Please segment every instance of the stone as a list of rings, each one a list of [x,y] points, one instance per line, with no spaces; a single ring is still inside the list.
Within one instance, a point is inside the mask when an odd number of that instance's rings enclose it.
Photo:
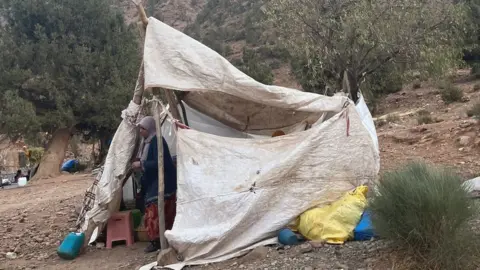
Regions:
[[[463,122],[459,124],[459,127],[462,128],[467,128],[472,126],[476,123],[473,121],[461,121]]]
[[[25,222],[25,218],[23,217],[19,219],[19,223],[24,223]]]
[[[11,259],[12,260],[17,258],[17,254],[14,252],[7,252],[5,256],[7,259]]]
[[[463,96],[461,100],[461,101],[465,103],[470,101],[470,98],[467,96]]]
[[[268,252],[268,248],[263,246],[259,246],[261,247],[258,247],[249,252],[248,254],[241,258],[239,263],[241,264],[245,263],[249,263],[253,261],[256,261],[261,260],[267,257]]]
[[[312,247],[315,248],[322,248],[324,246],[324,242],[320,241],[311,241],[309,242]]]
[[[304,270],[314,270],[314,268],[310,266],[307,266],[302,269]]]
[[[7,234],[8,233],[12,232],[13,228],[14,227],[8,227],[6,230]]]
[[[309,243],[305,243],[301,245],[300,246],[300,252],[303,253],[307,253],[312,252],[313,248],[311,244]]]
[[[460,136],[457,140],[459,144],[459,145],[464,146],[465,146],[469,145],[471,141],[471,137],[467,136]]]
[[[160,251],[157,257],[157,264],[160,266],[164,266],[177,263],[179,262],[177,258],[177,254],[175,250],[171,248],[169,248]]]

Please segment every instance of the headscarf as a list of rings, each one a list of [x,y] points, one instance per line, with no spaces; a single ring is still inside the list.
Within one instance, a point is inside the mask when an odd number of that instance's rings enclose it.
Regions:
[[[147,159],[149,146],[152,139],[156,134],[156,126],[155,119],[151,116],[146,116],[139,122],[137,126],[140,127],[144,128],[148,133],[149,134],[147,138],[143,138],[141,150],[138,155],[137,157],[139,157],[141,161],[145,161]]]

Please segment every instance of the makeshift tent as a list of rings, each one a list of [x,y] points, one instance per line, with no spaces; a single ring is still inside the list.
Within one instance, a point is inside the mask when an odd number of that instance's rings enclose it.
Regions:
[[[311,207],[331,202],[361,184],[367,184],[375,179],[379,170],[379,153],[374,124],[362,97],[356,106],[346,96],[329,97],[288,88],[261,84],[238,70],[219,54],[195,40],[151,17],[147,26],[144,50],[144,89],[156,87],[189,92],[184,100],[190,129],[175,129],[175,120],[168,116],[162,127],[163,133],[172,135],[167,141],[172,152],[176,153],[178,177],[177,214],[173,228],[165,233],[169,243],[184,259],[183,263],[168,266],[178,270],[186,265],[216,262],[238,256],[257,246],[275,242],[276,233],[303,212]],[[103,174],[98,183],[99,195],[109,192],[108,198],[91,203],[94,210],[87,211],[82,228],[86,230],[91,219],[98,226],[106,221],[114,207],[110,207],[121,192],[121,180],[126,170],[125,156],[133,153],[134,139],[132,130],[141,109],[130,104],[126,114],[137,118],[123,121],[112,142]],[[287,135],[273,138],[269,137],[275,130],[283,130]],[[130,133],[122,142],[119,133]],[[118,162],[118,167],[111,165]]]

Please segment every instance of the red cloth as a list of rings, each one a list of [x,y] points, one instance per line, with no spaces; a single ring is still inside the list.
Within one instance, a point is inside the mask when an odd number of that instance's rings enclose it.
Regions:
[[[155,240],[159,238],[159,222],[158,209],[158,205],[154,203],[146,207],[145,212],[145,226],[147,230],[147,234],[150,240]],[[174,221],[176,214],[176,194],[173,194],[169,199],[165,200],[164,210],[165,212],[165,224],[166,230],[171,230],[173,226]]]

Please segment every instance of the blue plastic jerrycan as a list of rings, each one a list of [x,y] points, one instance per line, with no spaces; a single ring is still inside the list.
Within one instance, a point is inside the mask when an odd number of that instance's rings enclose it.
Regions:
[[[85,237],[84,233],[74,233],[72,232],[67,235],[57,250],[57,253],[62,259],[71,260],[75,259],[79,254],[84,242]]]

